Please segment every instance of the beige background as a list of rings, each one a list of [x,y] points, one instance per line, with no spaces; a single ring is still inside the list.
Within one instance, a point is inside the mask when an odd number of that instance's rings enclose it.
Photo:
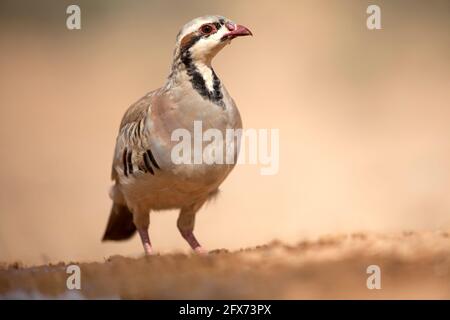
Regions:
[[[162,85],[169,71],[175,36],[182,25],[194,17],[206,14],[221,14],[249,27],[255,37],[236,40],[221,52],[214,62],[215,69],[237,102],[246,128],[280,128],[280,172],[274,176],[260,176],[258,166],[238,166],[223,185],[220,198],[199,212],[196,229],[199,238],[208,249],[247,247],[279,239],[292,243],[321,234],[352,231],[436,230],[450,228],[450,41],[450,3],[446,1],[376,1],[382,8],[382,31],[369,31],[366,27],[366,1],[119,1],[76,1],[82,9],[82,30],[69,32],[65,26],[67,1],[2,1],[0,5],[0,132],[1,154],[0,179],[0,262],[21,261],[34,264],[62,260],[99,260],[114,254],[139,255],[142,251],[138,237],[129,242],[104,244],[100,242],[111,204],[108,195],[111,159],[119,122],[127,107],[147,92]],[[175,227],[175,212],[162,212],[151,215],[150,233],[155,248],[162,252],[188,249]]]

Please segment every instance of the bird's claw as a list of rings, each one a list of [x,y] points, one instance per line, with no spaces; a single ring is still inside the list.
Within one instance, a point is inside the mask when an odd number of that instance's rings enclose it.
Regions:
[[[194,248],[194,252],[197,254],[202,255],[207,255],[208,253],[208,251],[202,247],[201,246],[197,246],[199,247]]]

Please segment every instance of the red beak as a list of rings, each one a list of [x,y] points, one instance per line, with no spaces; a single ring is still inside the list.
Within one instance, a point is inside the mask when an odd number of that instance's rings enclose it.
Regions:
[[[253,35],[251,31],[246,27],[241,25],[235,25],[227,24],[227,27],[230,32],[226,34],[222,37],[222,40],[233,39],[240,36],[251,36]]]

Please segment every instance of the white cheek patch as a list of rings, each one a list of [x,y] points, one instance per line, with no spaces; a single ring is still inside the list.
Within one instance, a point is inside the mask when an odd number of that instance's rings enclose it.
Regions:
[[[199,39],[191,49],[191,54],[194,59],[200,59],[209,53],[214,55],[222,48],[224,44],[222,40],[221,40],[224,35],[228,33],[228,30],[222,26],[217,32],[207,37]]]
[[[223,36],[229,32],[227,28],[223,26],[221,26],[221,27],[216,33],[211,36],[209,36],[218,41],[220,41]]]
[[[200,59],[215,46],[216,42],[210,41],[209,37],[208,39],[202,38],[195,43],[190,50],[192,58],[195,60]]]

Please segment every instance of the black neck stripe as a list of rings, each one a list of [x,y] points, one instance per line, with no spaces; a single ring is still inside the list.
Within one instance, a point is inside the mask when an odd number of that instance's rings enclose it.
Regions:
[[[214,103],[224,108],[223,95],[221,89],[221,82],[212,68],[211,69],[213,77],[213,91],[209,91],[206,85],[205,80],[195,65],[192,59],[191,54],[189,50],[195,43],[201,39],[201,35],[197,37],[192,37],[192,38],[188,45],[182,48],[180,56],[181,62],[185,65],[187,74],[190,78],[190,81],[194,89],[205,99],[209,100]]]

